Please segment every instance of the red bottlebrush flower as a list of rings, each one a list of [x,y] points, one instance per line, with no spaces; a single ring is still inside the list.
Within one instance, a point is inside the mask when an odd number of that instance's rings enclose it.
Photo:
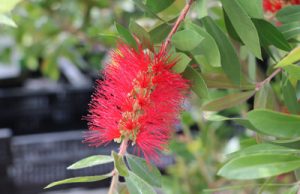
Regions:
[[[263,3],[264,10],[270,12],[275,13],[284,7],[288,5],[296,5],[300,4],[300,0],[264,0]]]
[[[282,0],[264,0],[263,3],[264,10],[267,11],[274,13],[280,10],[282,7],[284,3]]]
[[[177,61],[169,62],[169,57],[163,52],[152,54],[143,51],[141,47],[137,51],[127,45],[121,44],[111,55],[111,61],[107,66],[103,73],[104,79],[98,81],[96,90],[92,97],[90,105],[89,114],[87,118],[90,131],[86,137],[86,141],[92,145],[99,146],[110,142],[114,140],[118,142],[127,137],[132,143],[137,145],[139,152],[142,151],[147,160],[150,158],[156,159],[157,155],[157,151],[164,149],[170,136],[171,129],[181,108],[181,104],[186,96],[188,87],[188,82],[179,74],[173,73],[171,69]]]

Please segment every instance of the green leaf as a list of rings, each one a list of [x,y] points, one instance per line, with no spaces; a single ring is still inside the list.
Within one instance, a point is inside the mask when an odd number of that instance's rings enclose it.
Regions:
[[[155,190],[144,180],[138,176],[134,173],[130,171],[129,172],[129,176],[127,177],[125,177],[126,182],[129,192],[129,193],[140,194],[156,194]]]
[[[158,0],[147,0],[146,2],[146,6],[155,13],[158,13],[169,7],[175,0],[162,0],[164,1]]]
[[[292,171],[300,167],[300,157],[290,155],[280,154],[270,154],[265,153],[261,154],[251,155],[239,157],[233,159],[227,163],[219,170],[218,175],[231,179],[244,180],[264,178],[278,175]]]
[[[264,17],[263,10],[263,6],[262,0],[237,0],[237,1],[240,5],[247,13],[251,18],[258,18],[263,19]]]
[[[207,5],[208,1],[207,3],[208,0],[198,0],[200,1],[196,1],[196,10],[198,14],[198,19],[200,19],[208,15],[208,9]]]
[[[16,4],[20,2],[22,0],[0,0],[0,14],[10,12],[16,5]]]
[[[112,155],[114,159],[114,163],[115,167],[118,171],[120,175],[125,177],[128,176],[128,169],[124,161],[122,156],[119,156],[116,152],[112,151]]]
[[[111,177],[111,173],[108,173],[110,174],[95,176],[89,176],[79,177],[71,178],[55,182],[52,183],[46,186],[45,189],[47,189],[58,185],[74,183],[79,183],[94,182],[103,180],[107,178]]]
[[[133,0],[133,1],[139,8],[143,10],[148,14],[150,15],[148,16],[151,16],[162,21],[165,21],[161,18],[147,6],[143,3],[143,0]]]
[[[194,92],[198,95],[198,97],[202,99],[202,98],[206,99],[209,98],[208,89],[205,82],[202,77],[200,73],[199,73],[191,67],[189,66],[188,65],[183,74],[183,75],[185,78],[191,81],[192,87],[191,87]]]
[[[203,105],[202,109],[206,111],[219,111],[236,106],[244,102],[254,95],[255,92],[253,91],[249,91],[247,92],[243,92],[239,93],[231,94],[228,95],[217,99],[209,102]]]
[[[226,74],[235,84],[240,85],[241,83],[241,66],[238,57],[234,48],[224,33],[215,23],[210,17],[204,17],[202,20],[205,27],[207,31],[215,40],[218,46],[221,56],[221,64],[223,69]]]
[[[170,58],[171,62],[172,60],[176,60],[177,62],[172,68],[173,71],[177,73],[181,73],[184,72],[184,71],[191,60],[186,54],[179,52],[172,54]]]
[[[113,158],[111,156],[103,155],[95,155],[83,159],[73,164],[66,169],[72,170],[76,169],[80,169],[94,166],[104,164],[111,162],[113,162]]]
[[[260,154],[274,154],[287,155],[291,155],[296,154],[300,152],[300,150],[288,148],[286,147],[273,144],[265,143],[260,143],[262,144],[258,144],[250,146],[236,152],[229,154],[228,157],[233,158],[244,156]]]
[[[262,45],[265,46],[273,45],[280,49],[287,51],[290,51],[291,49],[290,45],[289,44],[281,32],[274,26],[269,22],[265,20],[261,19],[252,19],[252,20],[256,27],[259,35],[260,40]]]
[[[9,25],[7,26],[15,27],[16,29],[17,26],[15,22],[9,17],[6,15],[0,13],[0,24]]]
[[[279,21],[283,23],[287,23],[291,22],[300,21],[300,5],[296,6],[288,6],[283,8],[276,13],[276,17]]]
[[[129,31],[124,27],[118,23],[115,23],[116,28],[118,32],[126,41],[126,42],[136,49],[137,49],[137,45],[136,41]]]
[[[300,116],[294,115],[285,114],[277,112],[262,109],[258,109],[252,111],[248,113],[248,118],[249,120],[253,125],[255,127],[260,131],[266,134],[271,135],[276,137],[291,138],[299,137],[300,135]]]
[[[295,114],[299,114],[300,112],[300,104],[298,103],[295,89],[292,85],[288,79],[284,79],[283,82],[282,87],[282,91],[284,102],[284,103],[287,107],[290,113]]]
[[[225,10],[234,28],[241,39],[246,46],[253,52],[255,56],[261,59],[261,52],[259,38],[257,31],[254,24],[253,23],[250,18],[245,11],[236,0],[221,0],[223,7]]]
[[[177,48],[183,51],[190,51],[197,47],[204,38],[197,33],[195,31],[186,29],[186,30],[179,31],[174,34],[172,38],[172,44],[174,44],[176,48]]]
[[[284,24],[278,27],[278,28],[284,36],[285,38],[289,40],[290,39],[296,37],[298,37],[300,33],[300,21],[295,21],[297,22],[292,22]]]
[[[152,45],[150,36],[148,32],[141,26],[135,22],[136,21],[131,20],[129,25],[129,29],[131,33],[135,35],[143,44],[145,46],[148,48],[150,48],[154,45]]]
[[[254,109],[269,109],[276,110],[277,108],[276,100],[274,92],[270,84],[266,84],[255,94],[254,103]]]
[[[208,88],[228,89],[239,89],[248,90],[255,89],[255,85],[247,82],[248,81],[242,80],[240,85],[233,84],[231,80],[224,74],[220,73],[203,73],[202,75]]]
[[[233,121],[238,124],[243,126],[248,129],[258,132],[258,131],[247,119],[241,118],[231,118],[222,116],[220,115],[214,114],[207,117],[206,118],[207,120],[212,121],[224,121],[229,120]]]
[[[152,31],[149,32],[150,38],[151,36],[152,43],[161,43],[167,36],[172,28],[172,26],[171,26],[166,23],[161,23],[161,24],[157,26],[150,30]]]
[[[288,76],[292,79],[300,80],[300,66],[296,65],[290,65],[285,67],[284,66],[284,70],[288,73]]]
[[[300,60],[300,47],[296,47],[296,48],[292,50],[289,54],[280,61],[278,63],[275,67],[275,68],[289,66],[287,65],[291,65],[296,62]]]
[[[217,67],[221,66],[221,59],[219,50],[217,45],[215,41],[212,36],[199,26],[191,22],[187,22],[186,24],[186,28],[194,30],[196,32],[204,38],[204,40],[193,50],[190,52],[194,55],[203,55],[211,66]]]
[[[132,172],[133,172],[148,183],[153,186],[157,187],[161,187],[161,176],[160,172],[157,168],[157,167],[151,164],[147,164],[147,162],[143,159],[142,158],[131,155],[127,155],[126,157],[130,168]]]

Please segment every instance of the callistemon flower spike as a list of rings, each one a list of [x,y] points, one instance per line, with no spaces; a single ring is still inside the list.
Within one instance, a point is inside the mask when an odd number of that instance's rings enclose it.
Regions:
[[[99,146],[113,141],[120,142],[125,138],[137,146],[138,150],[142,152],[147,160],[157,158],[157,151],[164,149],[170,136],[171,128],[174,124],[181,109],[181,105],[187,93],[188,87],[187,81],[179,74],[174,73],[171,69],[176,63],[176,61],[170,62],[168,54],[164,51],[154,54],[143,50],[141,46],[136,50],[125,44],[119,44],[118,48],[111,53],[111,61],[106,67],[103,73],[103,80],[98,80],[96,90],[92,97],[90,105],[89,114],[87,117],[90,131],[86,137],[86,141],[92,145]]]
[[[270,12],[275,13],[284,7],[290,5],[298,5],[300,4],[300,0],[263,0],[263,4],[264,10]]]

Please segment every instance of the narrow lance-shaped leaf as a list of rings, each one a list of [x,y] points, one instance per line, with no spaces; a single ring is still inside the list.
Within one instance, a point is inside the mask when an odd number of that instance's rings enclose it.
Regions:
[[[223,7],[225,10],[234,28],[241,39],[246,46],[253,52],[255,56],[261,59],[261,52],[259,38],[257,31],[254,24],[253,23],[250,18],[245,11],[236,0],[221,0]]]
[[[149,34],[151,38],[152,43],[160,43],[166,38],[170,31],[172,27],[172,26],[166,23],[162,23],[156,26],[152,29],[150,30]]]
[[[290,148],[278,145],[267,143],[260,143],[262,144],[258,144],[250,146],[236,152],[229,154],[228,157],[233,158],[244,156],[260,154],[278,154],[287,155],[291,155],[295,154],[300,153],[300,150]]]
[[[262,0],[237,0],[237,1],[240,5],[247,13],[251,18],[258,18],[262,19],[264,17],[263,8],[263,4]]]
[[[136,21],[131,20],[129,25],[129,29],[131,33],[135,35],[143,44],[146,47],[150,49],[154,45],[152,45],[150,36],[148,32],[141,26],[135,22]]]
[[[162,21],[164,20],[161,18],[147,6],[143,3],[143,0],[133,0],[134,3],[141,9],[145,11],[148,15],[158,19]]]
[[[288,79],[286,77],[283,81],[282,86],[282,91],[284,102],[284,103],[287,107],[290,113],[295,114],[299,114],[300,112],[300,104],[298,103],[295,89]]]
[[[300,167],[300,157],[291,155],[281,154],[268,154],[264,153],[262,154],[257,154],[244,156],[235,158],[231,160],[227,163],[219,170],[218,175],[231,179],[244,180],[256,179],[269,177],[278,175],[292,171]]]
[[[196,55],[203,55],[211,66],[217,67],[221,66],[221,58],[219,50],[217,45],[215,41],[212,36],[199,26],[191,22],[186,22],[186,28],[191,29],[192,29],[199,34],[204,38],[200,44],[194,49],[190,52],[195,56]]]
[[[128,176],[128,169],[124,161],[122,156],[119,156],[116,152],[112,151],[112,155],[114,159],[114,163],[115,167],[119,173],[120,175],[125,177]]]
[[[276,13],[276,17],[279,21],[283,23],[287,23],[296,21],[300,21],[300,5],[296,5],[298,6],[288,6],[283,8]]]
[[[296,115],[292,115],[286,114],[281,113],[268,110],[261,109],[257,109],[252,111],[248,113],[248,118],[251,123],[260,131],[266,134],[271,135],[277,137],[289,138],[293,138],[300,137],[300,116]]]
[[[156,194],[155,190],[144,180],[134,173],[130,171],[129,172],[129,176],[127,177],[125,177],[126,182],[129,192],[133,194]]]
[[[200,73],[199,73],[191,67],[189,66],[188,65],[183,74],[183,75],[186,79],[190,80],[192,85],[192,89],[198,96],[198,97],[202,99],[202,98],[206,99],[209,98],[208,89],[205,82],[202,77]]]
[[[230,94],[226,96],[220,98],[209,102],[203,105],[202,109],[206,111],[219,111],[236,106],[244,102],[254,95],[255,92],[253,91],[247,91],[249,92],[244,92],[240,93]]]
[[[76,169],[80,169],[94,166],[104,164],[111,162],[113,162],[113,158],[111,156],[103,155],[95,155],[83,159],[73,164],[66,169],[72,170]]]
[[[235,85],[225,74],[219,73],[203,73],[202,75],[208,88],[212,88],[227,89],[239,89],[250,90],[255,88],[255,85],[248,82],[244,80],[242,80],[240,85]]]
[[[130,168],[132,169],[130,170],[143,179],[148,183],[153,186],[160,187],[161,185],[161,176],[160,172],[157,168],[157,167],[151,164],[147,164],[147,163],[144,159],[131,155],[127,155],[126,157]]]
[[[136,41],[131,34],[126,28],[121,25],[117,23],[115,23],[116,28],[120,35],[125,39],[127,43],[134,47],[136,49],[137,49],[137,45]]]
[[[171,5],[176,0],[163,0],[165,1],[157,0],[147,0],[146,3],[146,7],[147,7],[155,13],[158,13],[162,11]]]
[[[274,26],[269,22],[262,19],[252,19],[252,20],[256,27],[259,35],[260,40],[263,46],[266,46],[273,45],[280,49],[287,51],[290,51],[291,49],[290,45],[289,44],[281,32]]]
[[[55,182],[52,183],[45,187],[45,189],[46,189],[56,186],[64,184],[76,183],[80,183],[93,182],[100,181],[105,179],[111,177],[111,172],[110,174],[95,176],[89,176],[79,177],[71,178]]]
[[[300,21],[294,21],[296,22],[291,22],[283,24],[280,26],[278,28],[284,36],[286,39],[290,40],[290,39],[298,37],[300,33]]]
[[[186,54],[179,52],[172,54],[170,60],[176,60],[177,62],[172,68],[173,71],[177,73],[181,73],[184,72],[184,71],[188,65],[191,60]]]
[[[290,65],[285,67],[284,66],[284,70],[288,73],[288,77],[292,79],[300,80],[300,66],[298,65]]]
[[[276,68],[280,67],[284,67],[290,65],[291,65],[296,62],[300,60],[300,47],[296,47],[298,48],[293,49],[289,54],[280,61],[279,62],[276,66]]]
[[[192,30],[187,29],[185,30],[179,31],[174,34],[172,38],[172,44],[177,48],[180,50],[185,51],[190,51],[197,47],[204,38],[194,31]]]
[[[207,31],[215,40],[218,46],[221,56],[221,61],[222,67],[228,78],[232,80],[234,84],[240,85],[241,83],[241,66],[235,50],[234,48],[224,33],[215,23],[211,18],[207,16],[202,19],[202,21]]]

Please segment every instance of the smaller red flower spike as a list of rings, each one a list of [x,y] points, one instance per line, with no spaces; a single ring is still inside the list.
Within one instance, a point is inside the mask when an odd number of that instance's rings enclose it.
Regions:
[[[288,5],[296,5],[300,4],[300,0],[264,0],[263,3],[264,10],[270,12],[275,13],[284,7]]]
[[[172,126],[176,121],[178,113],[181,109],[181,105],[188,91],[188,82],[182,76],[171,71],[171,69],[176,63],[176,61],[169,62],[169,57],[164,51],[154,54],[143,50],[141,46],[137,51],[125,44],[120,44],[116,50],[111,55],[111,61],[103,71],[104,79],[97,82],[97,87],[90,104],[89,114],[87,118],[90,131],[86,137],[86,141],[92,145],[99,146],[110,142],[113,140],[119,142],[126,138],[137,145],[138,152],[142,152],[147,160],[157,158],[157,151],[164,149],[170,136]]]

